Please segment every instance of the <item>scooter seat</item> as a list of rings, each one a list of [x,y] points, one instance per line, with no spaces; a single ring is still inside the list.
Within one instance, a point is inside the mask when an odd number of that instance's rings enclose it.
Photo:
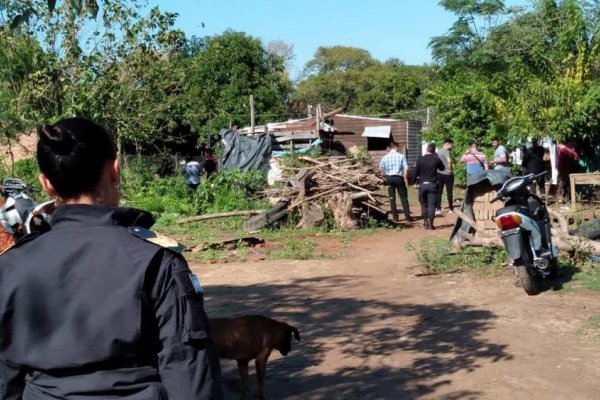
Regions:
[[[521,205],[511,205],[502,208],[496,211],[496,217],[502,214],[513,212],[517,212],[519,213],[528,215],[529,214],[529,210],[525,207]]]

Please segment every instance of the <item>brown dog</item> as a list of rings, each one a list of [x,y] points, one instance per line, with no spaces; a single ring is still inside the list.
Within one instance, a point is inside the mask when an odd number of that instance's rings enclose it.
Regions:
[[[261,316],[242,316],[233,318],[209,318],[213,336],[220,358],[236,359],[241,378],[241,385],[242,397],[247,392],[248,364],[250,360],[255,359],[256,372],[258,383],[259,399],[265,399],[264,390],[265,372],[267,361],[273,349],[277,350],[285,357],[291,349],[292,334],[297,341],[301,340],[298,329],[285,323]]]

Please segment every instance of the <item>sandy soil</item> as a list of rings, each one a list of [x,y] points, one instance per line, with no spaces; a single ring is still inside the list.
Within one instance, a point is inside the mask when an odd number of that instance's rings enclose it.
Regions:
[[[202,280],[207,293],[206,307],[211,316],[261,314],[285,321],[298,327],[303,338],[286,358],[273,353],[267,368],[267,392],[271,399],[530,399],[597,399],[600,374],[600,342],[589,321],[600,314],[600,294],[549,290],[532,298],[513,285],[514,279],[509,273],[502,277],[486,278],[469,273],[438,276],[419,276],[414,254],[407,251],[403,245],[430,236],[447,237],[449,230],[425,231],[415,227],[356,240],[350,248],[340,250],[346,256],[331,260],[260,262],[191,265]],[[234,362],[224,361],[222,365],[228,398],[237,399],[238,373]],[[252,399],[257,387],[252,368],[250,379]],[[439,220],[438,225],[450,226],[452,215]]]

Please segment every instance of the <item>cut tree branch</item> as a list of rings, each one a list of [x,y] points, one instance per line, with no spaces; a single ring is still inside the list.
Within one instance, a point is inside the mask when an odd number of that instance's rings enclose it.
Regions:
[[[184,218],[176,221],[177,224],[183,224],[196,221],[208,220],[212,219],[230,217],[239,216],[243,216],[256,215],[265,212],[265,210],[245,210],[241,211],[235,211],[216,213],[210,214],[206,214]]]

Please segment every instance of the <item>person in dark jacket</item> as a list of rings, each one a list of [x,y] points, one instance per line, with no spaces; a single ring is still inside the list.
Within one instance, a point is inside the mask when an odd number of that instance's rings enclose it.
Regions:
[[[27,236],[0,257],[0,387],[2,400],[91,399],[160,400],[223,399],[219,362],[203,307],[203,289],[178,251],[179,245],[148,230],[153,222],[152,216],[144,211],[119,207],[119,165],[113,141],[101,126],[83,118],[71,118],[40,128],[37,153],[42,187],[60,204],[52,216],[51,231],[35,236]]]
[[[208,149],[206,152],[203,167],[206,172],[206,176],[207,180],[215,173],[217,172],[218,166],[218,162],[214,155],[212,150]]]
[[[537,140],[532,140],[532,146],[525,150],[522,160],[522,168],[524,173],[528,174],[532,173],[537,175],[545,171],[546,167],[544,160],[544,148],[540,146]],[[541,194],[545,194],[545,175],[541,175],[536,178],[536,182],[539,188]],[[534,183],[530,187],[533,193],[537,192]]]
[[[433,221],[435,214],[435,208],[438,201],[438,186],[437,188],[438,171],[442,171],[446,168],[443,163],[436,153],[436,147],[434,143],[430,143],[427,147],[426,154],[417,159],[414,173],[418,181],[419,189],[419,199],[421,206],[421,211],[424,222],[424,227],[431,230],[435,229]]]

